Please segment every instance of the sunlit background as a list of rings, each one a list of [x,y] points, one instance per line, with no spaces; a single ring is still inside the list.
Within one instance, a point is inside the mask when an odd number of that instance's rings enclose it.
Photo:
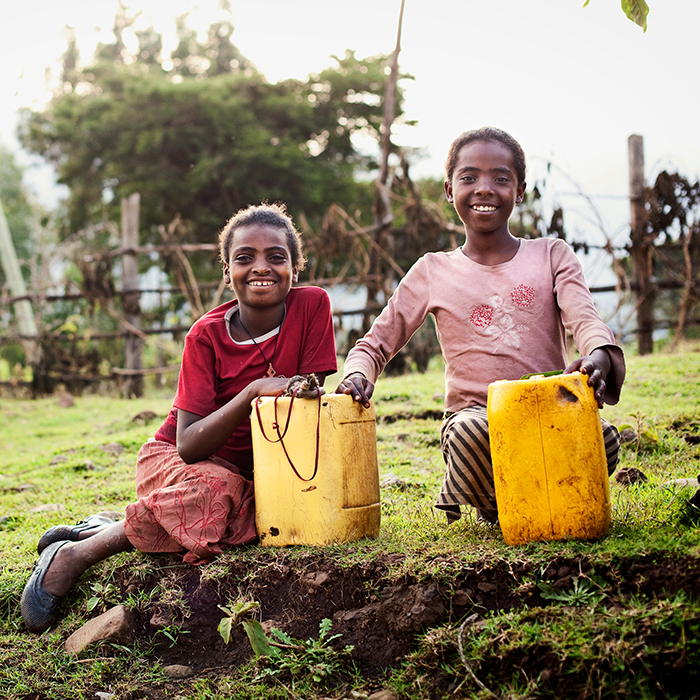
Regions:
[[[618,0],[592,0],[584,9],[582,0],[505,0],[489,3],[463,0],[406,1],[400,66],[415,79],[404,82],[406,118],[418,121],[415,127],[402,127],[393,134],[396,144],[418,148],[411,174],[439,176],[450,141],[463,130],[490,123],[508,130],[522,143],[529,160],[528,181],[549,180],[548,195],[564,206],[570,231],[594,241],[600,236],[598,216],[608,236],[617,242],[627,239],[629,214],[627,138],[634,132],[644,137],[647,180],[663,169],[676,170],[693,179],[700,173],[700,141],[696,127],[700,98],[696,85],[700,5],[690,0],[651,0],[647,33],[626,18]],[[360,0],[350,3],[316,0],[232,0],[233,43],[273,82],[290,77],[303,78],[332,64],[331,56],[352,48],[360,58],[394,50],[401,0]],[[18,109],[39,106],[47,99],[59,73],[57,61],[66,48],[64,25],[74,26],[83,60],[88,61],[98,41],[109,42],[118,0],[52,2],[48,0],[5,3],[0,31],[0,142],[19,150],[15,135]],[[124,3],[131,13],[141,12],[136,27],[152,26],[164,36],[164,57],[175,45],[175,17],[189,12],[188,24],[202,32],[222,13],[218,0],[131,0]],[[61,195],[49,168],[20,152],[18,162],[31,165],[26,180],[42,202],[52,206]],[[603,266],[589,271],[589,278],[607,274]]]

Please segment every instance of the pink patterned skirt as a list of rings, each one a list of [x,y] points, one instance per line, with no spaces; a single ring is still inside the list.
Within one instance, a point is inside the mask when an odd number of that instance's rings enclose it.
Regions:
[[[136,491],[138,500],[126,508],[125,529],[127,537],[137,550],[150,553],[186,551],[184,561],[191,564],[202,564],[223,551],[221,545],[235,545],[248,544],[256,538],[253,482],[243,477],[235,466],[217,457],[188,465],[180,458],[174,445],[165,442],[151,440],[143,445],[139,453],[136,468]]]

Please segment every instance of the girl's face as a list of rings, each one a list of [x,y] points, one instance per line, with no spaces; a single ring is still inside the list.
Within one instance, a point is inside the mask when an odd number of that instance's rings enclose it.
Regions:
[[[231,243],[229,261],[223,265],[223,281],[232,288],[241,306],[260,307],[274,306],[284,303],[293,282],[298,280],[298,268],[292,265],[290,252],[284,230],[273,226],[256,224],[235,229]]]
[[[445,182],[445,189],[448,201],[453,204],[468,233],[508,233],[508,221],[515,205],[521,201],[525,190],[525,183],[519,184],[511,151],[499,141],[474,141],[465,145],[459,153],[451,181]]]

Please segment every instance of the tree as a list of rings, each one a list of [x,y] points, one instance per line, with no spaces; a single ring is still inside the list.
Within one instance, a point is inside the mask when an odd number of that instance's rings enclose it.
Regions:
[[[162,40],[151,28],[140,31],[121,3],[113,25],[114,43],[101,44],[89,64],[81,65],[74,32],[67,28],[62,82],[44,109],[24,111],[19,134],[24,146],[55,166],[59,182],[68,186],[69,194],[57,221],[64,248],[72,250],[74,283],[89,301],[72,310],[81,325],[72,333],[89,347],[97,347],[81,329],[97,332],[115,330],[125,309],[115,294],[112,278],[113,259],[106,247],[113,247],[121,200],[140,193],[140,243],[213,241],[223,223],[236,209],[261,200],[284,201],[307,234],[322,225],[326,212],[339,202],[350,210],[365,188],[356,173],[376,167],[376,157],[357,148],[355,136],[371,134],[378,142],[382,128],[382,99],[387,79],[387,56],[359,59],[352,51],[335,58],[335,65],[301,80],[270,83],[232,42],[233,24],[225,17],[213,24],[202,41],[187,25],[186,16],[178,18],[178,46],[169,57],[162,57]],[[165,254],[164,266],[184,292],[170,298],[170,307],[152,311],[151,320],[184,311],[188,301],[196,317],[204,308],[197,294],[191,296],[180,282],[220,280],[220,268],[213,253],[188,254],[186,261],[174,254]],[[48,390],[68,356],[80,361],[74,373],[79,384],[87,366],[98,374],[103,350],[88,361],[75,347],[67,354],[57,340],[43,350],[47,371],[34,367],[38,391]],[[402,119],[402,90],[397,90],[396,119]],[[128,54],[128,32],[138,41],[134,55]],[[114,342],[105,344],[104,352],[114,353]],[[153,263],[143,255],[142,270]]]
[[[180,216],[192,239],[209,241],[228,216],[242,206],[265,199],[286,201],[293,215],[319,221],[332,202],[350,202],[356,189],[354,175],[358,168],[372,168],[375,159],[358,151],[353,140],[357,133],[380,133],[382,115],[381,98],[386,80],[386,56],[358,59],[352,51],[335,60],[337,65],[305,79],[270,84],[231,42],[233,26],[224,20],[211,26],[206,42],[200,46],[182,17],[178,25],[180,43],[173,53],[169,72],[159,60],[160,42],[149,32],[140,37],[139,50],[146,58],[127,57],[122,32],[134,21],[119,12],[114,24],[115,44],[101,46],[93,63],[78,72],[76,85],[61,88],[44,110],[24,111],[20,134],[23,145],[55,165],[59,182],[70,187],[63,237],[106,218],[117,219],[120,198],[140,191],[142,204],[142,228],[148,241],[159,240],[158,227]],[[194,49],[197,60],[187,58]]]
[[[670,290],[659,294],[659,300],[667,306],[671,318],[677,319],[675,334],[671,344],[671,349],[675,348],[685,332],[686,325],[696,324],[698,320],[691,317],[700,300],[700,181],[692,182],[680,174],[663,171],[658,174],[653,186],[646,188],[644,206],[646,217],[644,224],[645,239],[652,244],[651,254],[654,278],[673,285]],[[674,287],[680,287],[682,291],[680,295]]]

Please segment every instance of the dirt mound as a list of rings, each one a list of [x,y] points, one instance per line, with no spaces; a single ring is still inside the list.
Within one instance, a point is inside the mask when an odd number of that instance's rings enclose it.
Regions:
[[[321,619],[333,620],[332,633],[343,635],[336,641],[338,646],[355,645],[351,656],[365,678],[376,678],[387,668],[396,667],[418,644],[421,632],[450,623],[457,623],[475,613],[482,619],[488,612],[552,606],[552,595],[543,595],[543,591],[574,592],[577,578],[594,574],[611,606],[631,597],[663,598],[683,590],[689,598],[700,599],[700,559],[655,554],[593,566],[586,557],[556,557],[545,566],[525,561],[516,565],[502,561],[491,564],[484,562],[461,567],[449,559],[432,562],[445,571],[438,579],[421,580],[405,574],[398,578],[393,573],[403,558],[393,554],[370,562],[345,566],[313,553],[291,557],[284,550],[240,560],[231,555],[225,577],[211,579],[203,568],[173,566],[172,557],[155,557],[155,566],[145,582],[126,565],[115,573],[123,596],[161,586],[160,600],[139,614],[139,635],[145,640],[159,639],[157,655],[164,665],[180,664],[192,667],[196,674],[228,674],[253,655],[250,645],[242,630],[234,629],[230,644],[225,644],[217,628],[224,614],[218,607],[243,598],[259,602],[262,626],[279,628],[296,639],[317,638]],[[525,670],[536,675],[542,670],[535,653],[523,661]],[[157,631],[170,628],[181,628],[175,644]],[[161,594],[167,588],[172,599]]]

